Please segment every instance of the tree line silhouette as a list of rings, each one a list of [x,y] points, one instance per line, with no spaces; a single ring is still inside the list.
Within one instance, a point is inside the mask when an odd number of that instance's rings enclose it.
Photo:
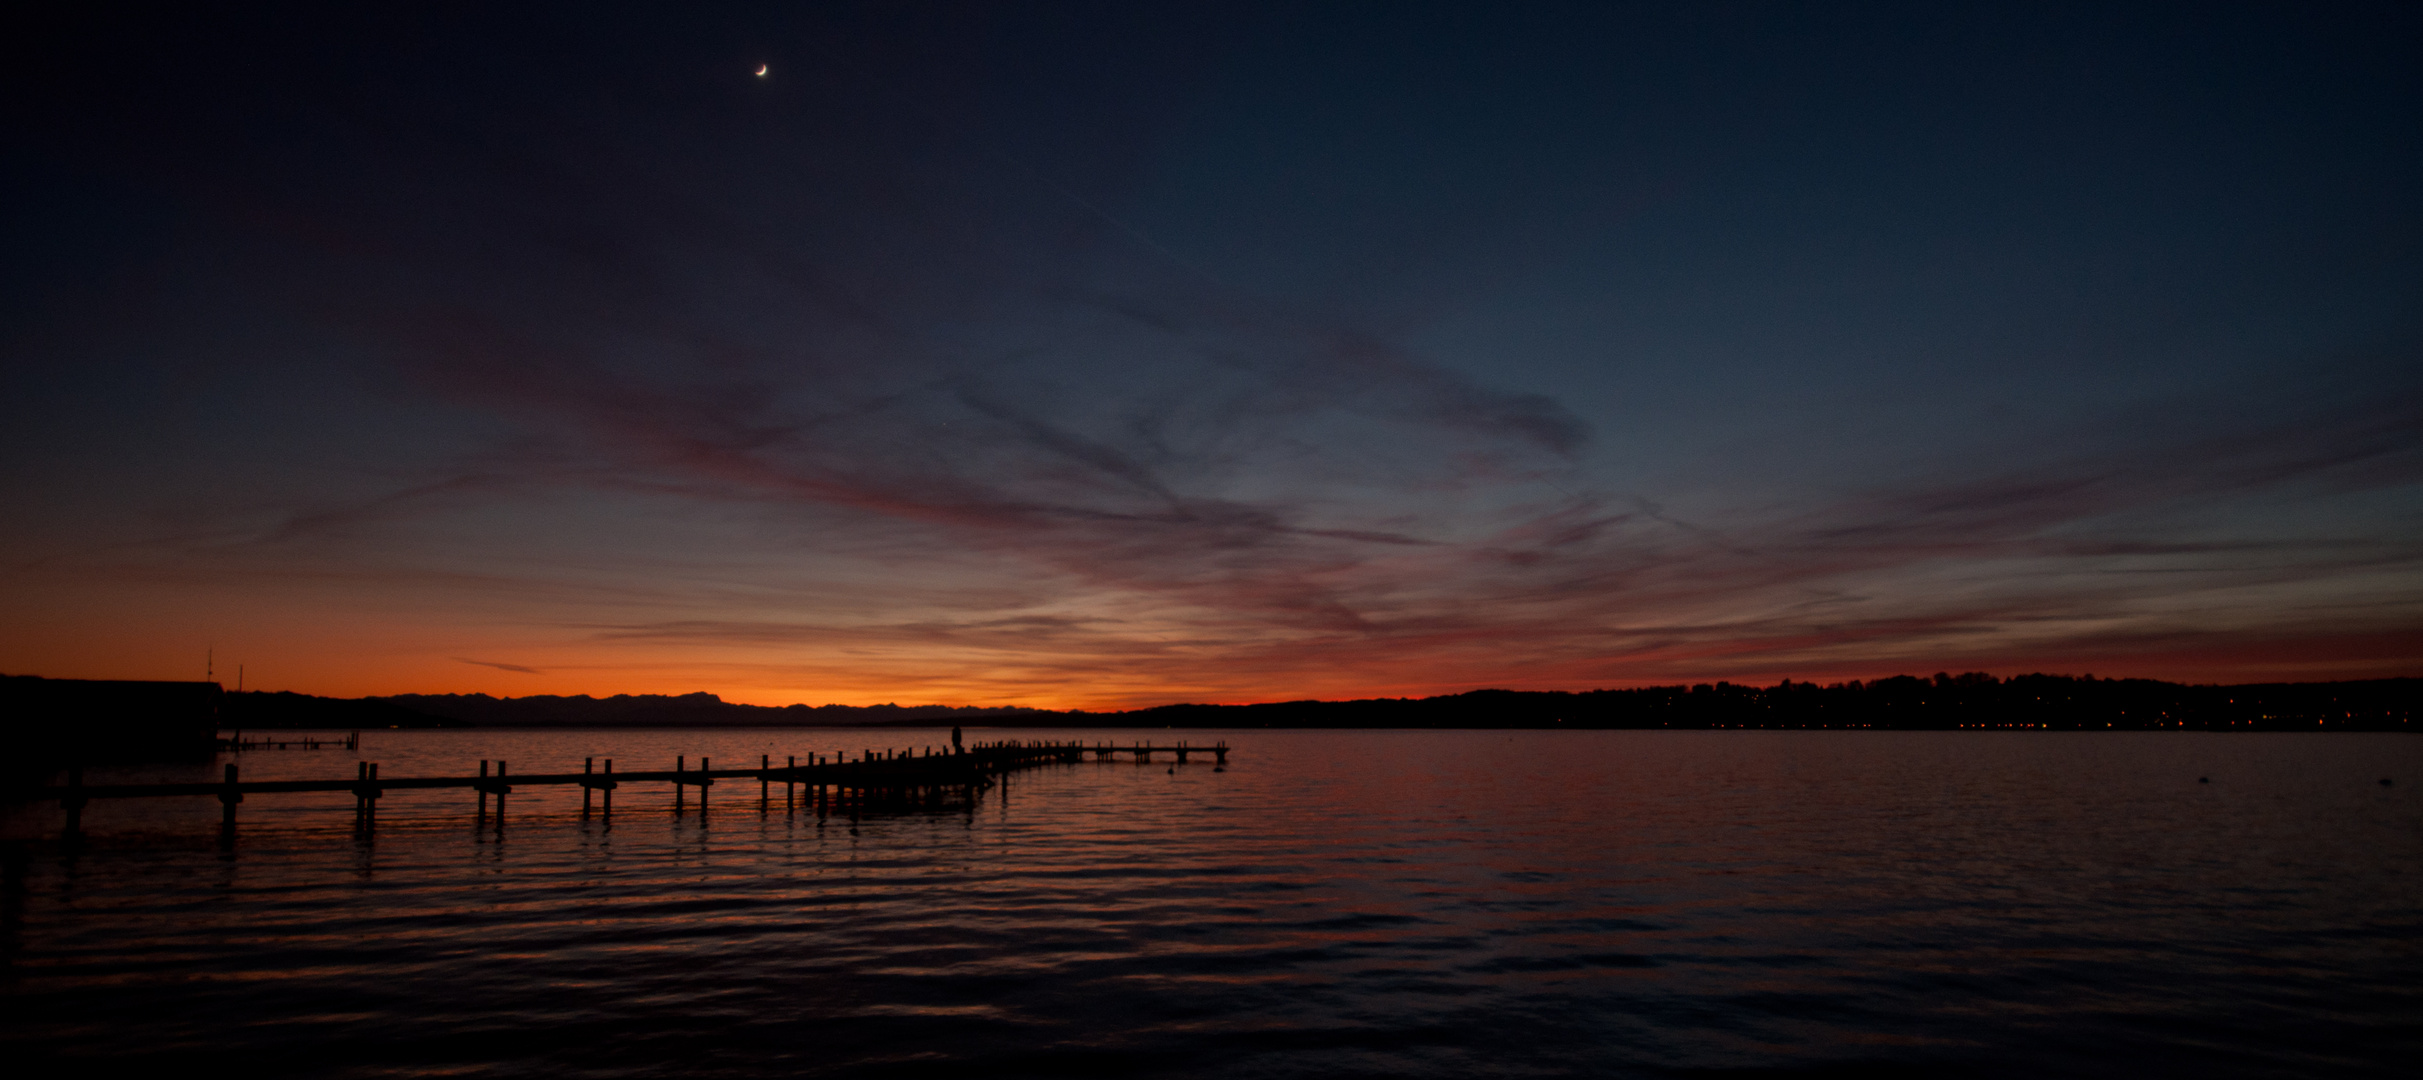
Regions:
[[[2032,674],[2003,679],[1975,672],[1822,684],[1785,680],[1769,688],[1724,682],[1571,692],[1484,690],[1429,698],[1227,705],[1173,705],[1112,715],[1120,726],[1227,727],[1702,729],[2410,731],[2423,693],[2423,679],[2394,679],[2321,683],[2187,685],[2151,680]]]
[[[1721,682],[1573,692],[1485,690],[1433,697],[1240,704],[1177,704],[1123,711],[1076,711],[950,706],[754,706],[725,702],[713,694],[497,698],[486,695],[421,695],[336,700],[291,693],[229,693],[220,711],[222,727],[677,726],[928,726],[943,722],[1001,727],[1700,729],[2410,731],[2423,693],[2423,679],[2191,686],[2154,680],[2030,674],[2004,679],[1975,672],[1820,684],[1788,680],[1766,687]]]

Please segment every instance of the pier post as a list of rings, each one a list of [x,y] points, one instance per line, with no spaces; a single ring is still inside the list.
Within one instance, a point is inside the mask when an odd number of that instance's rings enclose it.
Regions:
[[[224,767],[224,788],[218,797],[223,805],[222,830],[231,835],[236,825],[236,807],[243,797],[238,784],[238,767],[231,763]]]
[[[487,789],[485,781],[489,773],[489,762],[484,759],[479,762],[479,777],[481,781],[476,787],[477,795],[475,826],[486,823]]]
[[[770,807],[768,781],[766,772],[770,767],[770,755],[761,754],[760,784],[761,788],[761,815],[767,812]]]
[[[786,790],[786,815],[795,813],[796,807],[796,771],[797,765],[796,756],[787,756],[787,767]]]
[[[375,826],[376,803],[382,793],[378,780],[379,768],[376,763],[357,762],[357,778],[353,789],[357,801],[356,808],[357,812],[356,829],[366,837]]]
[[[64,839],[72,844],[80,839],[81,814],[88,799],[82,794],[83,782],[83,770],[81,764],[70,764],[68,775],[69,792],[60,801],[65,814]]]
[[[608,786],[604,789],[602,797],[604,815],[610,819],[611,813],[611,806],[614,788],[611,782],[613,763],[612,759],[607,759],[603,770],[609,781]]]
[[[686,795],[680,774],[686,769],[686,756],[677,756],[675,787],[676,787],[676,797],[675,814],[677,818],[683,815]]]
[[[583,807],[582,811],[584,818],[590,813],[593,794],[593,789],[584,783],[583,788]],[[584,776],[592,774],[594,770],[594,757],[584,758]]]
[[[710,759],[702,755],[699,781],[700,791],[700,810],[703,823],[708,810],[709,786],[712,778],[707,774],[710,767]]]

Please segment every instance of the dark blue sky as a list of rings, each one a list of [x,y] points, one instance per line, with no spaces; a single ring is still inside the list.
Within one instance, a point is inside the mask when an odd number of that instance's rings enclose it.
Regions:
[[[1143,703],[1985,669],[2081,671],[2223,681],[2423,674],[2423,17],[2411,6],[1273,6],[655,8],[58,9],[9,44],[1,465],[18,511],[0,533],[0,670],[59,675],[180,676],[207,647],[281,687],[332,693],[718,691],[738,700]]]

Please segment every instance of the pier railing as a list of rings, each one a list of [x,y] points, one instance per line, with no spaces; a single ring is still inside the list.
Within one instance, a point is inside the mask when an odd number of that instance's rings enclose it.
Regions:
[[[311,750],[326,749],[359,750],[360,732],[354,731],[342,736],[323,736],[316,734],[293,734],[282,736],[257,735],[248,738],[243,730],[237,728],[229,735],[215,738],[216,748],[221,751],[246,751],[304,749]]]

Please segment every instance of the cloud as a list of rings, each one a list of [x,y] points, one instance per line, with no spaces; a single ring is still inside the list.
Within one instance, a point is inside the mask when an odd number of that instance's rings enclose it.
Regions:
[[[461,663],[516,673],[536,675],[545,674],[542,670],[526,666],[458,657],[451,658]]]
[[[862,600],[840,607],[812,586],[764,595],[765,617],[735,617],[703,598],[672,618],[562,624],[576,638],[635,655],[853,657],[846,662],[749,661],[750,677],[880,680],[913,691],[1022,699],[1081,684],[1097,704],[1464,688],[1822,674],[2136,651],[2180,656],[2275,637],[2395,629],[2423,619],[2411,586],[2423,558],[2417,542],[2248,511],[2423,483],[2410,406],[2394,401],[2230,430],[2080,434],[2073,451],[1979,472],[1948,464],[1931,475],[1778,505],[1684,516],[1660,500],[1608,490],[1563,456],[1578,445],[1556,410],[1433,377],[1421,366],[1273,335],[1256,355],[1294,355],[1296,364],[1229,362],[1248,335],[1233,325],[1195,334],[1176,319],[1078,325],[1071,356],[955,366],[908,359],[888,379],[737,361],[624,368],[605,358],[612,327],[572,341],[482,315],[432,317],[416,340],[417,362],[450,395],[525,425],[547,484],[572,484],[754,514],[813,564],[865,559],[904,581],[977,557],[1028,570],[1029,606],[1010,613],[928,597],[904,614]],[[2339,594],[2359,581],[2391,582],[2378,607]],[[1158,357],[1145,372],[1103,366],[1099,353]]]
[[[1272,616],[1354,626],[1358,618],[1323,581],[1364,561],[1373,549],[1423,547],[1471,526],[1459,509],[1408,512],[1407,495],[1432,504],[1503,501],[1506,491],[1568,468],[1588,428],[1545,397],[1495,393],[1367,342],[1347,349],[1311,334],[1252,339],[1240,324],[1192,336],[1167,321],[1094,323],[1080,309],[1064,337],[1069,355],[1042,358],[1043,345],[1000,344],[996,362],[937,363],[904,338],[886,378],[862,369],[731,360],[765,351],[735,344],[689,351],[728,359],[712,364],[673,359],[632,369],[609,355],[640,331],[583,322],[574,334],[490,309],[421,311],[405,337],[408,365],[456,400],[513,417],[548,444],[585,457],[601,483],[784,511],[824,511],[931,527],[933,545],[997,550],[1036,559],[1103,587],[1150,592],[1214,607],[1243,605]],[[1110,361],[1131,354],[1156,358],[1143,368]]]

